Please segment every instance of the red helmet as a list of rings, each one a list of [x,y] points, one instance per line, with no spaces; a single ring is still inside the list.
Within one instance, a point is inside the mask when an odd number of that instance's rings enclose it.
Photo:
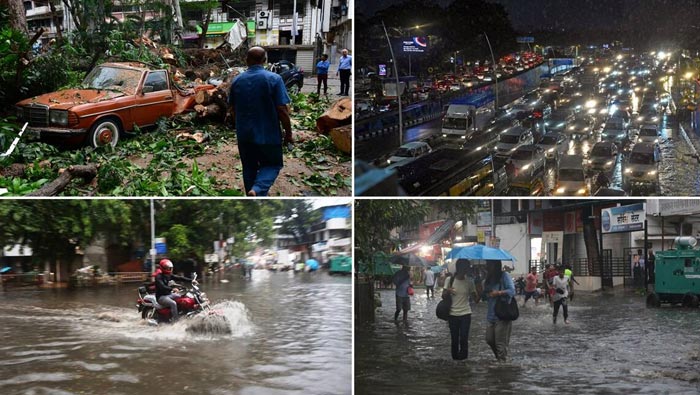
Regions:
[[[164,274],[171,274],[173,271],[173,263],[168,259],[162,259],[159,264],[160,267]]]

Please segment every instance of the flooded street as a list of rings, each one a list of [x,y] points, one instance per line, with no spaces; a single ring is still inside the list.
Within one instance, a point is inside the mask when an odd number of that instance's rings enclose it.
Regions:
[[[5,394],[123,394],[168,393],[229,394],[349,394],[351,390],[351,277],[330,276],[325,272],[298,274],[255,270],[252,280],[241,279],[237,272],[228,276],[229,283],[203,281],[201,286],[211,300],[214,308],[223,312],[230,323],[231,335],[193,335],[186,332],[186,319],[175,325],[148,326],[140,317],[135,307],[138,283],[97,289],[17,290],[0,293],[0,392]]]
[[[394,291],[381,291],[382,308],[378,309],[375,323],[356,326],[355,388],[358,395],[392,393],[396,394],[519,393],[556,394],[697,394],[700,384],[700,337],[698,330],[700,310],[666,306],[659,309],[646,309],[643,296],[623,291],[596,293],[577,292],[569,307],[570,325],[558,324],[552,325],[552,311],[546,302],[536,306],[530,300],[513,326],[510,345],[512,361],[499,365],[484,340],[486,303],[473,306],[468,361],[452,361],[450,354],[450,335],[446,322],[435,318],[435,308],[440,298],[427,300],[421,288],[412,299],[408,324],[393,322]]]

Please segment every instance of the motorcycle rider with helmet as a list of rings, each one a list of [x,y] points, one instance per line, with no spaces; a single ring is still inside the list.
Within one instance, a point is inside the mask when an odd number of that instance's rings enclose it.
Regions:
[[[176,275],[173,274],[173,263],[168,259],[164,259],[160,261],[159,265],[161,272],[157,274],[155,279],[156,291],[156,296],[158,303],[170,309],[171,315],[171,321],[174,322],[179,319],[178,310],[176,300],[182,296],[179,293],[179,289],[170,285],[171,280],[185,281],[197,284],[196,280]]]

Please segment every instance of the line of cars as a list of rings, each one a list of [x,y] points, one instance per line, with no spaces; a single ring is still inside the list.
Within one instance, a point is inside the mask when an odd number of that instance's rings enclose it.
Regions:
[[[659,123],[665,109],[660,105],[655,84],[646,84],[647,79],[639,79],[643,86],[633,83],[627,88],[609,92],[597,84],[587,89],[580,81],[585,71],[577,69],[543,83],[543,87],[526,95],[512,104],[508,110],[518,115],[512,116],[520,122],[500,132],[493,155],[506,162],[511,190],[518,195],[529,189],[532,193],[550,193],[554,195],[617,195],[658,189],[658,166],[662,158],[659,144],[663,138]],[[551,162],[550,185],[543,189],[545,173]],[[612,187],[614,177],[622,189]],[[616,178],[614,173],[619,168],[622,174]]]

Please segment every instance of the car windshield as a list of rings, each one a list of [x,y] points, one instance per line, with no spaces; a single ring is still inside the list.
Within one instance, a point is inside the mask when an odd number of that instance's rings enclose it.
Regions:
[[[131,95],[135,94],[139,84],[142,75],[142,71],[123,68],[104,66],[100,66],[95,68],[88,74],[83,82],[83,87],[86,89],[112,90]]]
[[[409,149],[405,148],[399,148],[393,155],[393,156],[402,157],[411,157],[413,156],[412,153]]]
[[[443,127],[446,128],[451,129],[466,130],[467,128],[467,119],[463,118],[450,118],[446,117],[443,121]]]
[[[519,160],[531,160],[533,155],[533,151],[527,150],[516,150],[511,156],[512,159]]]
[[[584,172],[580,169],[560,169],[559,174],[559,179],[562,181],[584,181]]]
[[[515,144],[519,142],[519,138],[518,136],[510,135],[501,135],[499,139],[500,142],[510,144]]]
[[[641,137],[642,136],[653,137],[657,136],[657,134],[656,130],[652,129],[641,129],[639,133]]]
[[[631,152],[633,153],[630,156],[629,162],[633,164],[651,164],[654,162],[652,153]]]
[[[591,152],[591,156],[606,156],[604,157],[610,156],[611,151],[609,147],[602,146],[600,145],[595,145]]]

